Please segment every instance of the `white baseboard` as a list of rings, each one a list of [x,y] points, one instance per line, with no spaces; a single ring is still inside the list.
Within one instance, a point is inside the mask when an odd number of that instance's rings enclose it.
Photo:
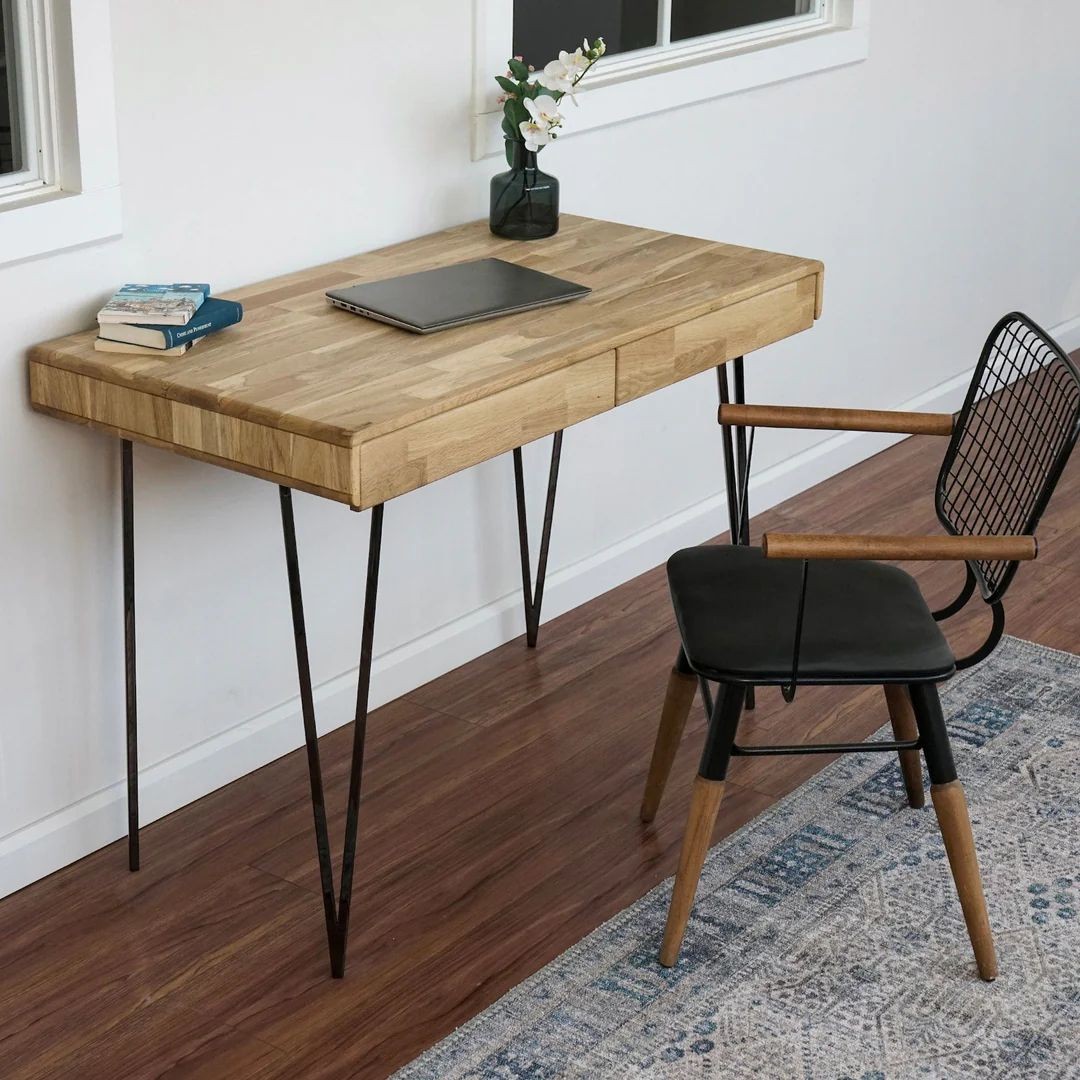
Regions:
[[[1057,325],[1049,331],[1054,338],[1067,354],[1080,349],[1080,315]]]
[[[299,701],[295,698],[142,771],[139,781],[142,822],[151,822],[303,745]],[[545,590],[545,622],[662,563],[676,549],[702,542],[723,530],[727,506],[722,490],[709,498],[575,563],[550,573]],[[123,836],[126,829],[125,784],[120,782],[0,839],[0,898]],[[523,633],[520,594],[512,593],[374,659],[370,700],[375,708]],[[752,477],[752,505],[757,514],[881,451],[902,437],[851,432],[835,435]],[[350,721],[355,698],[355,673],[352,669],[314,688],[320,731],[324,733]],[[961,373],[898,407],[904,410],[953,411],[960,407],[971,370]],[[1080,316],[1051,331],[1068,352],[1080,347]]]

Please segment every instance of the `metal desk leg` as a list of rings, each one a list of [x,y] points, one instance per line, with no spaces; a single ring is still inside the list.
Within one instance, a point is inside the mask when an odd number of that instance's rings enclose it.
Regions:
[[[122,530],[126,719],[126,754],[129,870],[136,871],[140,868],[139,830],[139,786],[137,740],[136,634],[135,617],[134,515],[133,504],[133,457],[131,440],[121,440],[122,504]]]
[[[372,508],[371,515],[364,613],[355,714],[341,877],[338,896],[335,903],[332,862],[330,852],[326,809],[316,726],[297,550],[291,489],[280,487],[280,500],[311,795],[332,977],[342,978],[344,974],[350,915],[366,732],[384,507],[380,504]]]
[[[524,482],[522,451],[520,447],[514,449],[513,454],[517,510],[527,644],[531,648],[536,648],[540,616],[545,582],[563,435],[563,430],[554,433],[535,587],[532,582]]]
[[[729,537],[732,544],[750,544],[748,493],[749,479],[747,466],[748,454],[745,429],[741,427],[735,429],[734,436],[731,427],[722,427],[722,443],[729,524]],[[745,404],[745,383],[744,358],[740,356],[731,361],[734,374],[734,402],[730,395],[726,365],[719,365],[717,369],[719,397],[721,404]],[[752,710],[756,705],[754,687],[749,687],[746,694],[745,709]],[[707,688],[703,683],[703,699],[708,709],[710,699]]]
[[[749,545],[750,541],[748,494],[749,481],[747,444],[745,427],[740,426],[735,429],[737,466],[737,483],[739,514],[738,532],[739,536],[738,543]],[[734,403],[745,404],[745,381],[743,356],[732,360],[734,373]]]
[[[739,503],[739,496],[736,478],[734,448],[732,429],[727,426],[721,426],[721,432],[724,468],[726,499],[728,508],[729,530],[729,538],[732,545],[740,542],[740,531],[737,518]],[[726,365],[722,364],[717,367],[718,392],[721,405],[731,403]]]

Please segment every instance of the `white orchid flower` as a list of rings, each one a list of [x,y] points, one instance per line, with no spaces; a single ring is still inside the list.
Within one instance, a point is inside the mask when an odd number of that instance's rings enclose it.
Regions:
[[[524,98],[524,106],[529,113],[532,120],[550,129],[560,126],[563,120],[556,101],[548,95],[539,95],[536,99]]]
[[[519,129],[525,141],[526,150],[535,152],[552,141],[552,135],[547,124],[537,120],[533,119],[520,122]]]
[[[566,67],[558,58],[549,62],[537,77],[537,82],[548,90],[565,93],[572,93],[573,84]]]
[[[562,50],[559,54],[558,61],[566,73],[566,77],[573,83],[582,77],[588,69],[590,62],[583,52],[582,48],[578,48],[573,54]]]

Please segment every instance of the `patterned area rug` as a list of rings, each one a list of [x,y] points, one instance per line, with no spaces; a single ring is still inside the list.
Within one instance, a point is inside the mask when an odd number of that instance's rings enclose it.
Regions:
[[[1007,637],[990,660],[946,684],[943,699],[961,780],[967,789],[1002,972],[994,984],[979,982],[932,808],[910,810],[894,755],[849,755],[710,851],[679,966],[668,972],[655,961],[672,882],[662,884],[397,1074],[398,1080],[546,1080],[550,1078],[699,1077],[751,1078],[1078,1077],[1080,1069],[1080,658]]]

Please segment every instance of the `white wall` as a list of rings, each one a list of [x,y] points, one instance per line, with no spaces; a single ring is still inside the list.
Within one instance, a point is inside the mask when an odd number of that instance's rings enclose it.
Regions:
[[[482,216],[493,161],[469,161],[470,0],[399,0],[392,4],[270,0],[113,1],[113,26],[126,225],[123,239],[0,269],[0,892],[12,890],[122,834],[123,722],[117,444],[109,438],[33,414],[27,406],[25,350],[31,343],[88,325],[102,297],[123,280],[208,279],[223,289]],[[748,379],[754,400],[891,407],[916,400],[949,406],[992,320],[1017,306],[1080,346],[1080,204],[1077,200],[1080,8],[1068,0],[1032,4],[878,0],[869,62],[569,138],[545,153],[546,166],[562,178],[566,210],[822,258],[827,266],[825,317],[814,331],[752,357]],[[146,449],[136,448],[142,758],[149,819],[301,742],[276,494],[273,486]],[[714,381],[708,374],[572,429],[566,437],[547,612],[552,615],[721,528]],[[381,701],[520,632],[511,467],[503,459],[397,500],[387,509],[374,697]],[[314,669],[329,724],[346,719],[359,632],[366,519],[304,495],[297,500]],[[759,507],[876,450],[882,442],[778,432],[759,441]],[[526,457],[536,498],[543,492],[542,446]]]

